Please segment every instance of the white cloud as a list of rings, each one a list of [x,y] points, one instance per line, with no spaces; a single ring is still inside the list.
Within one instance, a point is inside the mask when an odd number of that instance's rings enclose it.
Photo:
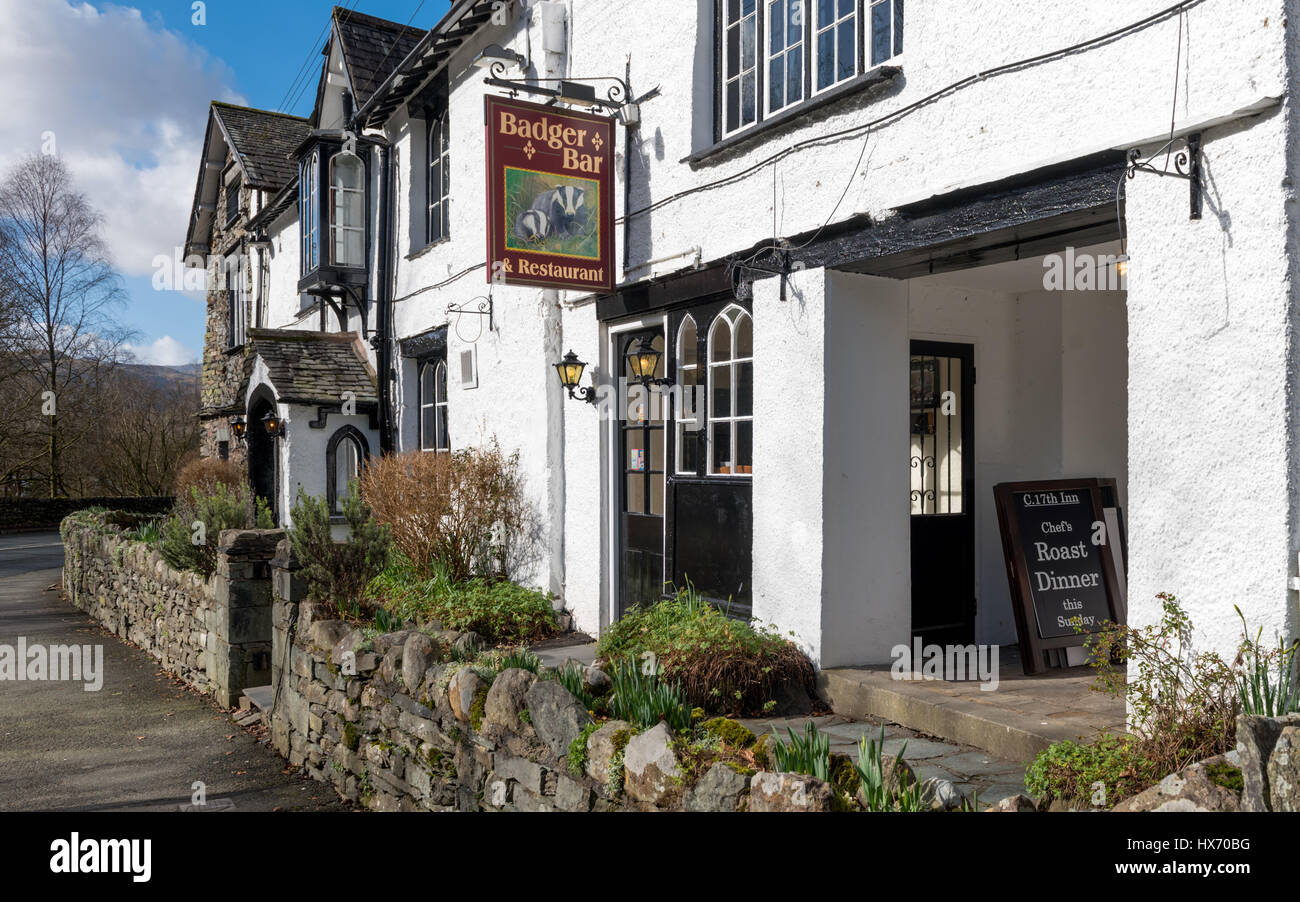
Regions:
[[[169,335],[165,335],[150,344],[144,345],[124,345],[125,350],[133,355],[136,363],[164,366],[180,366],[198,362],[198,354]]]
[[[0,2],[0,96],[6,99],[0,122],[0,169],[6,169],[21,156],[41,149],[46,133],[53,133],[57,151],[70,166],[79,186],[105,217],[104,234],[119,269],[130,276],[151,274],[153,258],[183,244],[198,171],[209,100],[244,101],[229,87],[234,78],[229,68],[186,37],[145,20],[137,9],[115,6],[72,5],[64,0]]]

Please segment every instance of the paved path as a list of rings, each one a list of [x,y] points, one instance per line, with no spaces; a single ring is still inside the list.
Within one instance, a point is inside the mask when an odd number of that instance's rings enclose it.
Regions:
[[[123,643],[62,600],[58,588],[62,555],[56,533],[0,536],[0,644],[15,646],[20,636],[31,643],[103,645],[104,682],[99,692],[86,692],[81,682],[0,682],[0,810],[175,810],[190,803],[193,782],[203,781],[211,810],[321,810],[343,809],[332,788],[298,775],[285,775],[285,762],[236,725],[210,700],[172,681],[147,653]]]
[[[1016,793],[1025,793],[1024,778],[1027,762],[1016,762],[996,757],[982,750],[922,735],[895,724],[883,723],[885,739],[883,749],[885,757],[895,757],[902,749],[905,760],[921,781],[935,777],[953,782],[969,801],[977,792],[980,808],[986,807]],[[788,740],[788,728],[801,736],[809,719],[816,724],[819,732],[829,737],[831,753],[846,755],[856,762],[858,755],[858,743],[863,735],[878,741],[881,735],[882,720],[857,720],[843,715],[834,714],[817,717],[769,718],[746,719],[741,722],[757,734],[776,732],[782,738]]]

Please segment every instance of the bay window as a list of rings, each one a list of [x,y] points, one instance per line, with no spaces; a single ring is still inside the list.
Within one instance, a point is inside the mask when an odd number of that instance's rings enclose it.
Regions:
[[[315,271],[319,264],[319,230],[317,218],[318,211],[317,196],[319,172],[319,151],[314,150],[300,165],[299,200],[299,216],[301,240],[301,271],[303,275]]]
[[[331,261],[333,265],[352,268],[364,267],[364,216],[365,212],[364,169],[360,159],[352,153],[339,152],[330,160],[330,237]]]

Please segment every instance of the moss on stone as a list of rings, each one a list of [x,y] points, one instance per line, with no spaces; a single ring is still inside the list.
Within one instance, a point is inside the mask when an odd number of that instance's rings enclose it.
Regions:
[[[717,717],[703,723],[703,728],[716,735],[727,745],[737,748],[748,748],[754,744],[756,740],[755,734],[741,723],[724,717]]]
[[[1244,786],[1242,770],[1223,761],[1206,766],[1206,773],[1212,783],[1237,793],[1242,793]]]
[[[474,696],[470,706],[470,724],[473,730],[478,731],[480,728],[485,715],[485,704],[489,689],[489,686],[485,685],[479,687]]]
[[[343,743],[345,747],[354,752],[358,749],[359,743],[359,735],[354,725],[348,721],[343,724]]]

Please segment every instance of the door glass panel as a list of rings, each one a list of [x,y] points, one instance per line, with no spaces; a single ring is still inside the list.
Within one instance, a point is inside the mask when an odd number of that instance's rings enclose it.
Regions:
[[[713,384],[712,401],[710,414],[714,419],[732,416],[731,391],[731,366],[718,366],[713,368]]]
[[[910,411],[911,429],[909,461],[909,493],[912,515],[959,514],[964,511],[963,484],[962,359],[957,357],[912,355],[910,374]]]
[[[626,511],[633,513],[639,513],[645,510],[645,480],[643,475],[639,473],[629,473],[626,477],[627,488]]]
[[[713,459],[711,471],[720,474],[731,474],[731,442],[730,438],[731,428],[731,422],[712,423],[712,432],[710,445]]]

